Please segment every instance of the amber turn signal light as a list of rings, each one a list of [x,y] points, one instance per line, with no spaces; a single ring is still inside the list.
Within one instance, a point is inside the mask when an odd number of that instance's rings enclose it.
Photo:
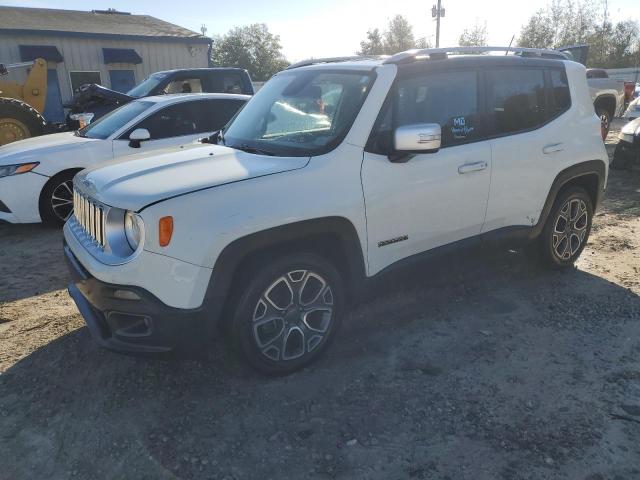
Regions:
[[[14,174],[17,174],[26,173],[34,169],[35,167],[39,165],[39,162],[35,162],[33,163],[29,163],[20,165],[15,171]]]
[[[159,221],[159,245],[163,247],[167,246],[170,243],[173,231],[173,216],[164,216]]]

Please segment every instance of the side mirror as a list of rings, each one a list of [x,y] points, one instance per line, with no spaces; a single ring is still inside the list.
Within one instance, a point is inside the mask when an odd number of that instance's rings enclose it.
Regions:
[[[403,163],[408,161],[412,154],[429,153],[435,153],[441,148],[441,125],[434,123],[426,123],[424,124],[414,124],[401,126],[396,129],[394,133],[394,152],[388,156],[392,162]]]
[[[142,141],[150,140],[150,134],[148,130],[143,128],[136,129],[130,134],[129,139],[130,140],[129,145],[132,148],[140,148]]]

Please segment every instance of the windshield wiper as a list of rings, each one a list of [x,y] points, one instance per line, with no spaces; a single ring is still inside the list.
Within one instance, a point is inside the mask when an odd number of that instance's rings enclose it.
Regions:
[[[232,148],[244,151],[245,152],[253,154],[258,154],[270,156],[276,155],[272,152],[265,150],[249,146],[245,144],[241,144],[240,146],[234,146],[228,145]]]

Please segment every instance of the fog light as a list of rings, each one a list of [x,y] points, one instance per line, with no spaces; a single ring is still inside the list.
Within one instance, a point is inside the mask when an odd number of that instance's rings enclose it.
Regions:
[[[125,300],[140,300],[141,298],[139,295],[132,291],[126,290],[115,290],[113,294],[114,298]]]

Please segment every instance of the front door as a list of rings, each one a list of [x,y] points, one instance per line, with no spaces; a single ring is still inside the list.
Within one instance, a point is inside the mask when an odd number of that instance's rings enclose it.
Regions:
[[[130,128],[118,139],[113,141],[113,151],[114,157],[129,155],[176,145],[186,144],[194,141],[211,133],[205,115],[211,107],[208,103],[197,99],[167,106],[153,113]],[[139,148],[130,147],[128,138],[132,131],[139,128],[143,128],[148,130],[150,134],[150,139],[142,142]]]
[[[109,70],[111,89],[122,93],[126,93],[130,90],[135,86],[135,76],[133,70]]]
[[[491,163],[491,150],[489,142],[483,140],[480,118],[479,78],[477,72],[472,70],[427,73],[413,70],[413,72],[399,71],[399,77],[374,130],[373,140],[365,150],[362,169],[362,180],[366,209],[370,274],[374,274],[392,263],[415,254],[479,234],[484,222],[489,190]],[[392,133],[397,126],[420,123],[439,123],[442,128],[442,148],[435,153],[413,155],[404,163],[392,163],[387,155],[393,144]]]

